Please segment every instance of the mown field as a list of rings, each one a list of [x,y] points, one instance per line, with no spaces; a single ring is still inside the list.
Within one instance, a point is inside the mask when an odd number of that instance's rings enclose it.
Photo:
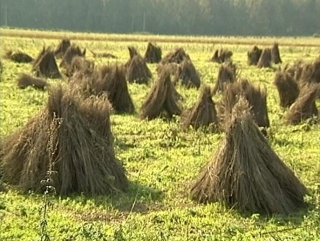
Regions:
[[[304,122],[295,126],[286,126],[284,120],[285,110],[280,108],[278,95],[273,84],[276,66],[272,69],[259,69],[254,66],[248,66],[246,60],[246,52],[253,44],[272,45],[275,39],[258,39],[250,38],[250,42],[240,37],[233,41],[199,41],[185,37],[179,37],[179,41],[166,41],[164,35],[156,39],[164,55],[176,47],[183,47],[190,56],[201,76],[202,84],[214,85],[220,65],[208,61],[215,49],[223,47],[233,51],[233,60],[240,71],[240,77],[249,79],[253,83],[266,86],[268,93],[267,102],[270,121],[269,140],[271,146],[307,187],[311,194],[305,198],[310,208],[289,216],[276,215],[269,218],[258,214],[242,215],[235,210],[228,209],[219,203],[201,205],[190,200],[188,191],[191,183],[197,176],[200,170],[212,157],[223,137],[223,133],[214,134],[204,130],[182,132],[180,126],[179,117],[170,122],[158,119],[147,122],[139,119],[138,115],[111,115],[112,129],[115,139],[115,154],[122,162],[126,169],[130,183],[129,192],[112,196],[87,197],[83,195],[66,197],[48,196],[52,204],[47,211],[47,232],[51,240],[217,240],[320,240],[320,123],[314,125]],[[31,64],[16,64],[2,57],[3,69],[0,85],[1,110],[0,114],[1,138],[23,126],[29,118],[33,116],[46,105],[47,93],[29,88],[22,90],[17,87],[16,80],[21,72],[31,73]],[[40,240],[42,232],[41,224],[45,200],[44,195],[31,193],[23,194],[11,186],[7,186],[7,192],[0,192],[0,240]],[[71,40],[83,48],[87,48],[87,58],[95,61],[98,66],[113,62],[124,63],[129,57],[127,46],[135,46],[142,55],[146,49],[148,36],[124,36],[96,39],[92,38],[86,39],[85,35]],[[40,37],[15,30],[15,34],[1,30],[5,35],[1,36],[1,56],[8,50],[22,50],[35,58],[43,45],[56,46],[60,38],[69,34],[44,32]],[[320,41],[316,39],[283,39],[279,41],[283,65],[292,63],[298,58],[311,62],[319,55]],[[138,111],[156,76],[156,64],[148,64],[153,74],[153,79],[149,85],[128,84],[130,94]],[[184,97],[183,108],[190,108],[198,98],[199,90],[177,86],[177,90]],[[94,58],[88,50],[109,52],[119,57],[115,60]],[[67,83],[63,80],[49,80],[50,84]],[[218,100],[220,96],[216,95],[213,100]],[[320,108],[320,100],[316,105]]]

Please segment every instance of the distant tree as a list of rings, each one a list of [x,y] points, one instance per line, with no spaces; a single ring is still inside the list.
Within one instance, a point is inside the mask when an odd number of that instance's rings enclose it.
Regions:
[[[25,28],[58,29],[63,29],[75,31],[83,31],[128,33],[145,31],[160,34],[219,35],[311,35],[320,31],[320,0],[174,0],[88,0],[1,0],[1,11],[0,24]]]

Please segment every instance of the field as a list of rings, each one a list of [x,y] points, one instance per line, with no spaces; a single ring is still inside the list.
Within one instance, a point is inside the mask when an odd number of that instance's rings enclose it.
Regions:
[[[83,195],[66,197],[47,196],[33,193],[23,194],[10,185],[8,191],[0,193],[0,240],[44,240],[40,237],[47,233],[51,240],[205,240],[318,240],[320,236],[320,124],[310,125],[307,121],[295,126],[287,126],[284,120],[285,110],[280,108],[278,94],[273,83],[276,69],[259,69],[254,66],[248,66],[246,60],[246,52],[254,44],[262,46],[271,45],[277,39],[269,38],[177,37],[151,36],[162,49],[163,55],[177,47],[183,47],[190,56],[201,76],[202,83],[213,85],[216,81],[219,65],[208,61],[215,49],[223,47],[233,51],[233,60],[240,71],[240,77],[248,79],[254,83],[266,86],[268,93],[267,101],[270,121],[269,140],[271,146],[282,159],[308,188],[311,194],[305,198],[310,207],[298,213],[287,216],[276,215],[271,217],[262,216],[258,214],[242,215],[235,210],[231,210],[218,203],[200,205],[190,200],[188,191],[190,184],[197,176],[200,170],[212,157],[224,133],[215,134],[204,130],[182,132],[180,126],[179,117],[170,122],[158,119],[147,122],[139,119],[137,115],[111,115],[112,129],[115,139],[115,155],[124,163],[130,183],[130,187],[127,193],[111,196],[87,197]],[[43,45],[56,47],[61,37],[71,36],[71,41],[88,50],[101,51],[109,52],[119,57],[116,61],[99,58],[94,59],[89,51],[87,57],[100,65],[112,62],[125,63],[129,57],[127,46],[135,46],[142,55],[146,51],[148,35],[115,35],[62,33],[1,29],[1,56],[8,50],[22,50],[35,58]],[[1,138],[23,126],[29,118],[33,116],[46,105],[47,93],[28,88],[23,90],[17,88],[16,81],[20,72],[30,73],[31,64],[16,64],[2,57],[3,69],[0,85],[1,111],[0,116]],[[292,63],[300,58],[306,61],[313,61],[319,55],[320,43],[318,39],[310,38],[280,38],[279,42],[283,65]],[[151,85],[129,84],[129,90],[138,111]],[[185,99],[183,103],[184,108],[190,108],[198,97],[199,90],[177,86],[177,90]],[[47,230],[43,230],[43,209],[47,198],[51,204],[46,213]],[[155,79],[156,75],[156,64],[148,64]],[[48,80],[53,86],[66,80]],[[214,96],[214,100],[219,100],[219,96]],[[320,104],[318,100],[317,105],[319,110]]]

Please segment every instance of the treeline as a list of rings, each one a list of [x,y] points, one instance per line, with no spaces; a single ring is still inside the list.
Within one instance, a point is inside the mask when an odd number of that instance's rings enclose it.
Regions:
[[[1,0],[1,26],[28,28],[97,32],[127,33],[140,32],[147,32],[157,34],[207,35],[275,35],[312,35],[320,32],[320,0],[53,0]]]

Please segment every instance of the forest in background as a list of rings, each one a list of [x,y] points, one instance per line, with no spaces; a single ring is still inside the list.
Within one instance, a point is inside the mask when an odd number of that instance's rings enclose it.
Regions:
[[[94,32],[117,33],[144,33],[179,35],[201,35],[282,36],[307,36],[320,34],[320,0],[1,0],[1,26],[24,28]]]

